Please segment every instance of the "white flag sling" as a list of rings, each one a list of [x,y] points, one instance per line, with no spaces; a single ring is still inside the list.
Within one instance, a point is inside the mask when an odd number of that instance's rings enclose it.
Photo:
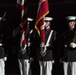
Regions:
[[[44,52],[40,54],[43,56],[47,55],[46,54],[47,46],[49,46],[49,43],[52,36],[53,31],[52,29],[50,33],[47,41],[43,51],[41,52]]]
[[[53,31],[52,29],[50,33],[47,41],[44,49],[44,52],[46,52],[46,48],[49,44]]]

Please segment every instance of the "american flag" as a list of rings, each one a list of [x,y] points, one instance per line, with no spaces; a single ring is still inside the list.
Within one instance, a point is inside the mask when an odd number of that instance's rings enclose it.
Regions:
[[[44,18],[49,12],[48,4],[48,0],[40,0],[39,3],[37,14],[35,26],[35,28],[40,36],[41,36],[41,44],[44,45],[45,43],[45,31],[44,22]]]
[[[17,0],[17,9],[18,7],[21,11],[21,24],[23,25],[22,28],[21,33],[22,33],[20,46],[23,48],[25,48],[27,45],[27,37],[25,37],[24,33],[25,35],[25,31],[27,27],[27,0]]]

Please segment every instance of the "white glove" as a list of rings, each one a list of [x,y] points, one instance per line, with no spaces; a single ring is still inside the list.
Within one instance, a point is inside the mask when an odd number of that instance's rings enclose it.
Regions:
[[[22,46],[20,51],[23,55],[26,51],[26,49],[27,45],[25,45],[24,49]]]
[[[70,43],[70,47],[75,48],[76,48],[76,43],[72,43],[74,42]]]
[[[42,45],[41,43],[41,49],[40,53],[43,58],[46,54],[46,51],[44,51],[45,45]]]
[[[7,61],[7,57],[2,58],[5,60],[3,61]]]

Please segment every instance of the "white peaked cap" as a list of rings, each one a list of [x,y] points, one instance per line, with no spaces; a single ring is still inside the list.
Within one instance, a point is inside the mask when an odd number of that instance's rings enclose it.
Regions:
[[[51,17],[45,17],[44,20],[47,21],[52,21],[54,19]]]
[[[31,18],[27,18],[28,21],[33,21],[33,19]]]
[[[70,16],[66,17],[67,19],[68,20],[76,20],[76,16]]]
[[[3,17],[0,17],[0,22],[2,18]]]

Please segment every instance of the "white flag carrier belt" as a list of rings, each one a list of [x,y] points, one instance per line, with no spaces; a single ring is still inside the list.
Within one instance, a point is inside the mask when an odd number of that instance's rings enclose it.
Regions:
[[[44,48],[44,54],[46,51],[48,45],[49,47],[49,43],[52,36],[53,31],[52,29],[49,35],[48,39]]]

